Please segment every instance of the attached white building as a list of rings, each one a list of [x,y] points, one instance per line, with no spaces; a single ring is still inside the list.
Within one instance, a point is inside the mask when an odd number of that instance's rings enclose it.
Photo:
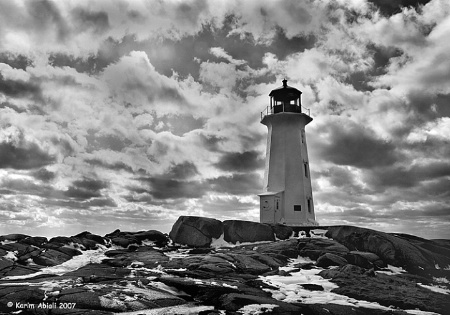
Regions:
[[[301,91],[287,85],[287,80],[283,80],[283,86],[270,92],[270,104],[261,115],[261,123],[268,127],[268,133],[264,184],[264,192],[260,195],[260,223],[279,223],[291,226],[316,226],[313,199],[306,139],[305,126],[313,120],[310,116],[302,111],[301,100]]]

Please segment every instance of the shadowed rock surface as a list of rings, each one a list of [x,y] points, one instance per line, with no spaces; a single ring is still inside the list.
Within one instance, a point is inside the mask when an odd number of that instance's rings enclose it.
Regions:
[[[177,243],[195,247],[206,247],[210,245],[213,238],[219,239],[223,231],[223,225],[221,221],[215,219],[191,216],[181,216],[174,224],[170,233],[170,237],[174,243]]]
[[[373,230],[350,226],[336,226],[334,227],[329,227],[328,231],[326,235],[353,250],[364,251],[373,253],[377,255],[385,262],[392,265],[402,267],[411,272],[419,272],[422,270],[435,270],[436,265],[443,269],[450,264],[450,254],[447,248],[431,241],[411,236],[407,237],[401,235],[397,236]]]
[[[223,222],[224,230],[224,240],[234,244],[238,242],[242,243],[245,242],[272,241],[275,241],[274,233],[271,227],[268,225],[253,222],[237,220],[228,220]]]
[[[140,311],[144,314],[151,309],[174,314],[336,314],[407,314],[405,310],[419,310],[449,315],[450,305],[450,271],[447,264],[450,258],[450,242],[446,240],[427,240],[410,235],[385,233],[373,230],[348,226],[328,227],[327,233],[308,233],[312,236],[294,238],[292,228],[244,221],[220,221],[208,218],[180,217],[169,236],[154,230],[134,232],[115,231],[104,236],[84,232],[71,237],[57,237],[50,239],[19,234],[0,235],[0,314],[115,314]],[[53,305],[74,307],[70,309],[53,308]]]

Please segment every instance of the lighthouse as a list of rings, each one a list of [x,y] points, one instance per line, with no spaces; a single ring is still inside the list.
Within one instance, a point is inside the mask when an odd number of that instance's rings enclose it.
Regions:
[[[309,110],[302,108],[301,99],[302,92],[295,88],[287,85],[287,81],[285,78],[281,87],[271,91],[270,95],[270,105],[261,114],[261,123],[267,126],[268,132],[263,193],[259,194],[260,198],[260,223],[278,223],[293,226],[316,226],[314,207],[305,130],[305,126],[312,121]]]

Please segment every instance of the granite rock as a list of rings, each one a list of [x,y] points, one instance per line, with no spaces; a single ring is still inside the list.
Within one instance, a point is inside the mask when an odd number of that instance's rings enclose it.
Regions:
[[[388,275],[377,273],[375,277],[367,275],[367,270],[353,265],[345,265],[332,270],[325,270],[319,274],[325,278],[329,278],[333,283],[337,284],[340,288],[333,289],[332,292],[348,296],[356,299],[376,302],[386,306],[393,306],[406,309],[413,309],[418,308],[421,310],[442,314],[442,310],[450,310],[450,301],[445,294],[437,293],[420,286],[413,282],[396,275]]]
[[[272,230],[275,235],[277,239],[282,240],[286,240],[290,238],[293,234],[294,232],[292,228],[288,226],[280,224],[266,224],[269,225],[272,229]]]
[[[298,245],[299,255],[305,257],[309,257],[310,259],[317,260],[321,256],[326,253],[332,253],[332,254],[344,257],[349,251],[347,247],[334,240],[330,239],[326,239],[318,238],[317,239],[311,238],[304,238],[299,240]]]
[[[322,255],[317,259],[316,266],[320,267],[325,268],[332,266],[340,266],[348,264],[348,261],[344,258],[340,256],[330,253],[326,253]]]
[[[167,235],[155,230],[142,231],[138,232],[123,232],[117,229],[113,232],[105,235],[105,239],[110,239],[113,244],[118,246],[127,247],[132,244],[141,245],[143,241],[147,241],[152,242],[157,246],[163,246],[167,245],[170,239]]]
[[[206,247],[210,245],[213,238],[217,239],[223,234],[223,225],[221,221],[215,219],[191,216],[181,216],[174,224],[169,235],[174,243],[182,244],[194,247]]]
[[[429,270],[435,269],[437,263],[442,269],[450,264],[450,258],[440,253],[433,252],[428,249],[422,248],[416,244],[403,238],[377,231],[364,228],[349,226],[333,226],[328,229],[326,236],[330,237],[352,250],[364,251],[373,253],[380,257],[385,262],[392,265],[404,268],[412,272],[418,272],[425,269]]]
[[[275,241],[274,233],[269,225],[259,223],[255,222],[236,220],[227,220],[223,222],[224,240],[231,243],[235,243],[267,241]]]

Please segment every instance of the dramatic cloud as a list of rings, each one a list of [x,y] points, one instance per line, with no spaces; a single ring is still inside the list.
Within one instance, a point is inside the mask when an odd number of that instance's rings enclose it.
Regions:
[[[233,195],[254,195],[260,192],[261,187],[262,179],[258,174],[254,173],[249,173],[247,174],[234,174],[231,176],[221,176],[217,178],[211,179],[208,183],[212,190],[217,192],[230,194]]]
[[[202,184],[198,182],[192,181],[181,181],[170,179],[150,178],[147,180],[150,185],[150,195],[157,199],[163,199],[186,198],[197,198],[201,197],[204,193],[204,188]]]
[[[10,168],[19,170],[24,169],[24,170],[38,168],[51,164],[55,162],[55,157],[50,154],[43,149],[36,143],[27,141],[22,133],[14,135],[8,134],[8,127],[2,130],[6,138],[0,137],[1,142],[0,143],[0,168]]]
[[[260,154],[255,151],[248,151],[240,153],[240,152],[227,153],[222,156],[219,161],[216,165],[219,169],[226,171],[236,172],[251,171],[261,168],[264,164],[264,159],[260,158]]]
[[[68,189],[65,193],[66,196],[81,199],[88,199],[96,197],[100,197],[101,195],[100,191],[103,189],[108,187],[108,184],[101,180],[91,179],[86,178],[84,179],[75,181]]]
[[[322,144],[322,149],[319,154],[322,159],[329,161],[338,165],[343,165],[354,166],[360,168],[370,168],[380,166],[384,166],[393,164],[399,160],[395,151],[395,146],[391,143],[385,140],[377,138],[373,130],[344,119],[330,120],[326,122],[327,128],[325,134],[320,134],[321,138],[325,138],[327,142]]]
[[[179,179],[188,179],[198,174],[199,174],[196,165],[191,162],[186,161],[186,162],[178,164],[171,166],[167,173],[164,175],[168,178]]]
[[[44,182],[48,182],[52,180],[56,177],[56,174],[44,168],[42,168],[30,174],[32,176]]]
[[[450,4],[447,0],[399,1],[346,0],[320,1],[274,0],[252,1],[235,0],[225,1],[194,0],[178,1],[90,1],[18,0],[0,2],[0,219],[0,233],[27,233],[35,235],[75,234],[85,230],[102,234],[118,228],[139,230],[155,228],[167,232],[179,215],[201,215],[224,219],[259,219],[259,201],[257,195],[262,189],[267,130],[260,122],[261,113],[269,104],[269,91],[280,86],[283,78],[302,91],[302,104],[313,120],[306,128],[314,201],[318,221],[322,224],[351,224],[436,238],[449,237],[450,133]]]

